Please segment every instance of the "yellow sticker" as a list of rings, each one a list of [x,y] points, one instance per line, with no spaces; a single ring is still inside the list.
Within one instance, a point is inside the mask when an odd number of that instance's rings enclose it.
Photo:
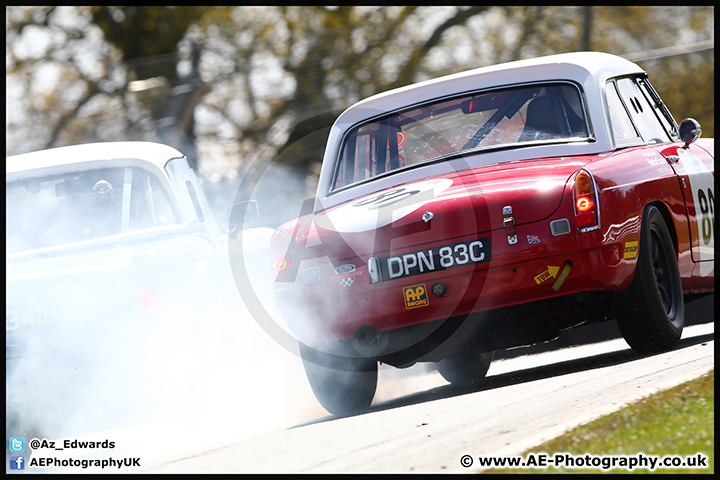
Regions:
[[[417,285],[403,288],[403,293],[406,306],[406,309],[421,307],[429,305],[429,301],[425,284]]]
[[[638,246],[638,242],[636,241],[634,242],[627,242],[625,243],[624,254],[624,259],[634,258],[637,257]]]
[[[539,284],[557,276],[557,274],[561,267],[553,266],[548,266],[547,270],[544,271],[538,275],[534,277],[536,284]]]

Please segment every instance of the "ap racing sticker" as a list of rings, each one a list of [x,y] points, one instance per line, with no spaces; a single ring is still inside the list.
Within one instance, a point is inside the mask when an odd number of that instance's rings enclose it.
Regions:
[[[400,186],[381,192],[369,195],[343,205],[317,217],[315,221],[316,225],[325,229],[342,233],[353,233],[369,231],[380,228],[401,219],[424,206],[449,188],[453,183],[451,179],[434,179]]]
[[[403,288],[403,293],[406,309],[422,307],[429,305],[429,301],[425,284],[412,286]]]

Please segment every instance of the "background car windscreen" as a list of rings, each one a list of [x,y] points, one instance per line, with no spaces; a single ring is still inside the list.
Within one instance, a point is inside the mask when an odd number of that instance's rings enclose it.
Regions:
[[[48,247],[104,237],[157,226],[177,223],[177,215],[157,179],[149,173],[137,168],[125,167],[71,172],[57,175],[30,178],[6,184],[6,237],[8,254],[39,248]]]

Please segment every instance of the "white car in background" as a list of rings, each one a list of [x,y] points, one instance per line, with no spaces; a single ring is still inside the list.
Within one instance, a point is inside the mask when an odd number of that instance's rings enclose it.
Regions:
[[[9,410],[24,411],[35,405],[57,404],[61,395],[76,395],[82,385],[119,372],[132,378],[132,371],[147,369],[135,357],[150,353],[161,359],[167,350],[198,341],[197,333],[210,332],[217,322],[216,307],[224,304],[242,322],[234,302],[240,301],[228,260],[228,233],[218,225],[187,157],[170,146],[146,142],[115,142],[66,146],[6,158],[6,372]]]

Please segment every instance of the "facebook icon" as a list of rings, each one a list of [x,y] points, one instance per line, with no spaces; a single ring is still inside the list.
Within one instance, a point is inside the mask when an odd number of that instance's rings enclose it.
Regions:
[[[10,462],[9,466],[11,470],[24,470],[24,456],[22,455],[11,455],[10,458]]]

